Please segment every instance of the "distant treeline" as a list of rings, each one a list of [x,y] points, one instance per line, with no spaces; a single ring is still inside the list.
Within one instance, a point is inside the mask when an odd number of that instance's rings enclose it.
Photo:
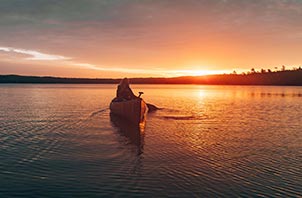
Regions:
[[[130,82],[133,84],[195,84],[218,85],[287,85],[302,86],[302,69],[299,69],[293,70],[288,70],[272,72],[253,72],[246,74],[222,74],[218,75],[198,76],[190,76],[167,78],[130,78]],[[120,79],[101,79],[79,78],[69,78],[47,77],[24,76],[14,75],[0,75],[0,83],[43,83],[48,84],[52,83],[63,84],[115,84],[119,83]]]

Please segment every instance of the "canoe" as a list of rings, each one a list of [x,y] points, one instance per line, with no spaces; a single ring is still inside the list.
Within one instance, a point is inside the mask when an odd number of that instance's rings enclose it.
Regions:
[[[119,101],[113,100],[110,104],[110,109],[111,113],[121,117],[127,120],[133,124],[138,125],[142,124],[145,122],[146,116],[148,109],[146,104],[142,98],[138,98],[134,99],[125,101]]]

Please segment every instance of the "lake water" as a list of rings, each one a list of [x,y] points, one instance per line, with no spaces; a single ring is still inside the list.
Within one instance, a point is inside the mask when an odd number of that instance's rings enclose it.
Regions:
[[[145,130],[141,134],[122,121],[110,116],[108,106],[115,93],[116,85],[9,85],[1,84],[0,92],[0,197],[144,197],[161,197],[165,196],[176,197],[249,197],[253,196],[266,197],[302,197],[302,87],[232,86],[164,85],[132,85],[134,92],[145,91],[143,97],[146,101],[164,109],[148,114]]]

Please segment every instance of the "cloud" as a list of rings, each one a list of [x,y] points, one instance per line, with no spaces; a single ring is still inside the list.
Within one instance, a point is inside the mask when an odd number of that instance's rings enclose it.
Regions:
[[[16,53],[25,55],[30,56],[25,58],[26,60],[39,61],[62,61],[61,63],[72,66],[75,66],[83,68],[90,70],[104,71],[117,72],[132,73],[130,74],[141,73],[158,73],[153,69],[154,70],[143,69],[135,69],[119,67],[105,66],[96,65],[88,63],[77,62],[68,57],[63,56],[59,55],[54,55],[42,53],[34,50],[23,49],[8,47],[0,47],[0,51],[3,51],[7,53]],[[161,71],[157,72],[160,74]]]
[[[24,49],[13,48],[9,47],[0,47],[0,51],[16,53],[23,54],[28,56],[30,56],[24,59],[30,60],[34,60],[41,61],[39,60],[48,61],[63,60],[67,60],[71,58],[63,56],[57,55],[55,55],[47,54],[36,51]]]
[[[86,63],[68,62],[69,63],[72,65],[82,67],[87,69],[91,69],[101,71],[121,72],[128,73],[155,73],[157,72],[153,70],[143,69],[135,69],[119,67],[102,67],[97,65]]]
[[[8,48],[4,47],[0,47],[0,51],[9,52],[11,50]]]

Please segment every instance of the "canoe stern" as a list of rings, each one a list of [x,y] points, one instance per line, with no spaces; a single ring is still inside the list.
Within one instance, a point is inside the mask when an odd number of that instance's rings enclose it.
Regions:
[[[145,102],[140,98],[138,98],[138,99],[126,101],[116,102],[112,101],[110,104],[110,108],[111,112],[112,113],[119,116],[124,118],[137,125],[144,122],[146,118],[147,108],[147,106]]]

